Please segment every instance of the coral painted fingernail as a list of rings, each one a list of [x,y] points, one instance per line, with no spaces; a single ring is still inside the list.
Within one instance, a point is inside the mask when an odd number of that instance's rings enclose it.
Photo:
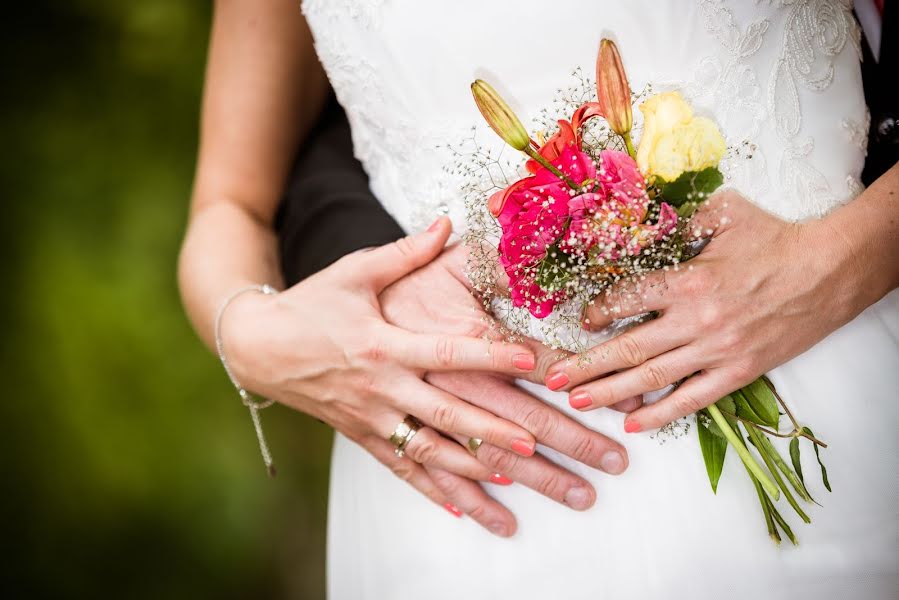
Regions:
[[[522,353],[513,355],[512,363],[515,367],[523,371],[532,371],[535,367],[535,359],[533,355]]]
[[[508,479],[510,478],[505,477],[498,473],[495,473],[490,476],[490,482],[498,485],[507,486],[512,484],[514,480]]]
[[[525,457],[529,457],[534,454],[536,449],[534,444],[524,440],[516,439],[512,441],[511,446],[512,450],[518,454]]]
[[[429,233],[433,232],[438,228],[441,221],[443,217],[439,217],[428,227],[427,232],[430,232]]]
[[[569,397],[569,404],[576,409],[582,409],[592,404],[592,399],[589,393],[583,390],[579,390],[572,393]]]
[[[633,433],[641,431],[642,427],[638,422],[634,421],[626,421],[624,424],[624,431],[627,433]]]
[[[558,390],[567,385],[569,381],[569,377],[563,372],[558,372],[547,377],[545,381],[546,385],[550,390],[554,391]]]
[[[447,511],[453,515],[458,518],[462,518],[462,511],[458,507],[451,503],[447,503],[443,505]]]

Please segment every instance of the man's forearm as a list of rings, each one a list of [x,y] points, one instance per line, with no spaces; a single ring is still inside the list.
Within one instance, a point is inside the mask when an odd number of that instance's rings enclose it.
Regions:
[[[404,235],[402,229],[382,207],[369,189],[367,175],[353,154],[349,125],[341,107],[332,99],[315,129],[309,134],[297,159],[279,209],[276,221],[282,266],[287,284],[292,284],[324,268],[343,256],[358,249],[387,243]]]

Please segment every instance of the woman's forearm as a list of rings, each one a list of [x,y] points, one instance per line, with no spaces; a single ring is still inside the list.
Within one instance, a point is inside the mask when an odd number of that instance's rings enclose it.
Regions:
[[[214,347],[213,333],[214,317],[222,302],[237,290],[252,284],[269,284],[281,290],[283,283],[278,260],[276,238],[270,226],[257,220],[239,204],[228,202],[218,202],[202,208],[193,215],[182,249],[179,268],[179,283],[186,312],[199,335],[210,348]]]
[[[315,119],[327,94],[327,83],[313,49],[311,35],[295,0],[219,0],[215,7],[203,101],[199,152],[190,219],[179,262],[179,283],[186,310],[200,337],[212,347],[213,322],[217,309],[230,294],[250,284],[281,285],[273,220],[297,147]]]
[[[852,318],[891,291],[899,286],[899,165],[894,165],[857,198],[819,221],[809,224],[817,233],[808,239],[819,240],[812,250],[817,252],[821,260],[831,264],[821,266],[825,270],[832,270],[835,266],[846,276],[842,279],[846,300],[847,318]]]

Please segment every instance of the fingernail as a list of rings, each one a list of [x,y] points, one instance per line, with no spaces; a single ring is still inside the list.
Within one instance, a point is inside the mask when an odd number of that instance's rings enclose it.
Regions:
[[[536,449],[534,444],[524,440],[516,439],[512,441],[511,446],[512,450],[518,454],[525,457],[529,457],[534,454]]]
[[[634,421],[625,421],[624,426],[624,431],[627,433],[633,433],[641,431],[642,427],[638,422]]]
[[[600,465],[605,472],[612,474],[620,474],[624,469],[625,464],[622,455],[615,451],[610,451],[601,456]]]
[[[487,529],[496,535],[504,537],[508,537],[508,529],[504,523],[498,522],[488,524]]]
[[[453,515],[458,518],[462,518],[462,511],[458,507],[451,503],[447,503],[443,505],[447,511]]]
[[[554,391],[558,390],[567,385],[569,381],[569,377],[563,372],[558,372],[547,377],[545,381],[546,385],[550,390]]]
[[[535,367],[535,360],[534,356],[530,354],[520,353],[513,356],[512,362],[515,367],[523,371],[532,371]]]
[[[576,409],[582,409],[592,404],[592,399],[589,393],[583,390],[579,390],[572,393],[569,397],[569,404]]]
[[[565,494],[564,499],[564,503],[574,509],[581,510],[588,508],[591,504],[591,496],[589,492],[586,488],[578,486],[570,488]]]
[[[429,232],[433,232],[438,228],[441,221],[443,217],[439,217],[428,227],[427,231]]]
[[[490,482],[499,485],[507,486],[512,484],[514,481],[498,473],[495,473],[490,476]]]

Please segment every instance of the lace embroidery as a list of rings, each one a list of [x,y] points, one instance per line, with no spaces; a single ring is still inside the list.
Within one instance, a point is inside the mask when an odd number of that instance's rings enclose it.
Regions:
[[[801,113],[797,85],[801,84],[809,90],[820,92],[829,86],[834,76],[833,60],[843,49],[847,40],[851,40],[858,51],[858,29],[851,15],[851,0],[813,0],[804,2],[789,2],[792,6],[785,28],[782,52],[773,71],[769,91],[769,105],[774,116],[778,131],[784,141],[789,142],[799,133],[801,126]],[[789,3],[784,0],[781,5],[785,6]]]
[[[718,0],[704,0],[700,5],[705,28],[727,51],[725,55],[703,57],[694,69],[694,79],[684,87],[683,92],[696,106],[704,106],[713,111],[731,150],[721,163],[720,168],[728,185],[734,185],[751,198],[760,198],[768,189],[768,177],[764,154],[753,141],[757,139],[768,114],[756,73],[749,61],[761,48],[770,25],[769,19],[756,19],[744,29],[738,25],[732,12]]]
[[[870,126],[870,112],[866,111],[865,115],[862,121],[858,121],[851,119],[843,119],[840,124],[842,128],[846,133],[849,141],[857,148],[866,154],[867,152],[867,146],[868,134]]]
[[[301,3],[303,12],[308,16],[314,14],[326,17],[333,20],[342,16],[347,16],[354,20],[359,22],[366,28],[374,28],[380,25],[379,11],[385,0],[305,0]]]

